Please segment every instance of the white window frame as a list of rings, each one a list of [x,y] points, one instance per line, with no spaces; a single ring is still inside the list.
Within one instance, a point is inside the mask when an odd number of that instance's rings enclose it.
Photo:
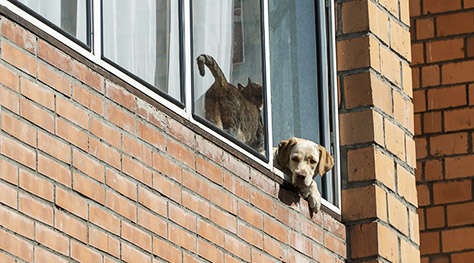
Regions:
[[[181,83],[184,87],[184,109],[164,98],[136,80],[102,59],[101,43],[102,39],[100,19],[102,15],[101,0],[91,0],[91,41],[89,50],[53,28],[7,0],[0,0],[0,4],[29,22],[92,62],[100,66],[114,75],[169,109],[235,149],[271,171],[278,176],[288,181],[292,181],[279,170],[273,167],[273,155],[269,154],[268,163],[250,153],[235,143],[194,119],[192,115],[192,107],[193,99],[191,87],[192,75],[191,71],[194,60],[191,56],[192,45],[191,40],[191,0],[182,0],[182,18],[181,25],[183,30],[181,43],[184,47],[184,65],[184,78]],[[322,198],[322,204],[337,214],[341,214],[341,184],[338,109],[337,79],[335,33],[335,21],[334,12],[326,10],[334,10],[334,1],[315,1],[315,3],[321,3],[324,7],[328,16],[327,20],[329,24],[327,33],[329,38],[328,44],[328,81],[331,88],[329,94],[332,115],[328,117],[326,125],[332,125],[333,133],[327,129],[321,132],[326,137],[325,141],[331,143],[327,147],[335,159],[335,165],[332,172],[334,188],[334,205]],[[265,65],[266,98],[271,98],[270,67],[270,58],[268,12],[268,0],[262,0],[262,5],[264,17],[264,37]],[[267,99],[266,107],[268,122],[267,142],[272,143],[271,99]],[[327,109],[329,115],[329,106]]]

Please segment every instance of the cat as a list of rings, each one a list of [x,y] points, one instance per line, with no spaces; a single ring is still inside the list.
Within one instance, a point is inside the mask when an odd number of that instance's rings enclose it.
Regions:
[[[257,83],[253,83],[249,77],[247,86],[244,86],[239,83],[237,88],[233,85],[228,83],[222,71],[212,56],[202,54],[197,57],[197,63],[201,77],[205,75],[205,70],[204,65],[206,65],[214,77],[214,82],[205,94],[205,118],[209,121],[235,138],[248,145],[258,152],[262,152],[264,143],[264,131],[261,113],[263,106],[263,86]]]

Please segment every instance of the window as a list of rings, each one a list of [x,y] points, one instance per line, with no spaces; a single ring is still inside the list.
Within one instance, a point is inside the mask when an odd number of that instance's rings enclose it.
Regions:
[[[338,162],[337,101],[334,57],[334,25],[332,0],[327,7],[325,1],[273,0],[89,0],[6,0],[1,3],[13,3],[10,8],[20,8],[45,24],[46,31],[53,35],[58,31],[79,45],[74,49],[172,110],[259,163],[272,170],[272,149],[282,140],[294,136],[309,139],[325,146],[336,158],[336,167],[331,175],[316,179],[322,195],[337,212],[340,201]],[[215,87],[226,86],[225,93]]]

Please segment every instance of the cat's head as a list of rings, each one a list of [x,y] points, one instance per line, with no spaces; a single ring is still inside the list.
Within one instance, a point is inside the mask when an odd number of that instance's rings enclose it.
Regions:
[[[238,88],[239,90],[246,99],[253,104],[260,110],[262,110],[263,104],[263,88],[262,84],[254,83],[248,77],[248,83],[245,87],[239,83],[238,84]]]

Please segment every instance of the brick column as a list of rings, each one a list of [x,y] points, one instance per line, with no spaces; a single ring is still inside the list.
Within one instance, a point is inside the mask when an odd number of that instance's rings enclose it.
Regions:
[[[342,209],[343,219],[348,227],[349,252],[348,257],[355,262],[419,262],[419,237],[415,180],[415,153],[412,96],[412,82],[409,64],[411,56],[409,26],[409,9],[408,0],[390,1],[386,0],[374,1],[362,0],[360,1],[338,1],[337,13],[338,17],[337,39],[338,69],[341,99],[340,112],[343,180]]]
[[[415,115],[415,129],[417,152],[417,185],[418,191],[421,238],[420,251],[423,262],[472,262],[474,255],[474,195],[473,191],[474,165],[473,135],[474,127],[474,2],[465,0],[444,1],[410,0],[410,9],[412,25],[413,79]]]

